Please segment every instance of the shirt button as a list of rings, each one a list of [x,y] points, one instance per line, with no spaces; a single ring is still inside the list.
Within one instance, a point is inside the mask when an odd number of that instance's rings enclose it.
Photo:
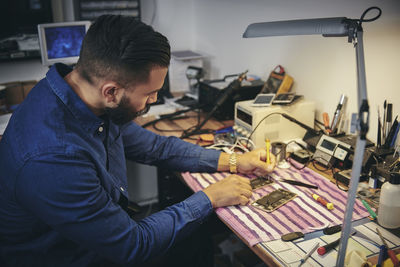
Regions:
[[[104,129],[101,125],[98,129],[98,130],[100,133],[103,132]]]
[[[124,192],[125,191],[123,187],[120,187],[121,191]]]

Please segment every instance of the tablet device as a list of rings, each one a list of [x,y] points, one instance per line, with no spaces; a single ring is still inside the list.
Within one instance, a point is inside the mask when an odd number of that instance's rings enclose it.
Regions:
[[[276,95],[273,101],[273,104],[287,104],[291,103],[294,99],[295,97],[295,93],[284,93]]]
[[[270,106],[274,100],[275,94],[258,94],[254,100],[252,104],[252,106],[257,106],[261,107],[266,106]]]

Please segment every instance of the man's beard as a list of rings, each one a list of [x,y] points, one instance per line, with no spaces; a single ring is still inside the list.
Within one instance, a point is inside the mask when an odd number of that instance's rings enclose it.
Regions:
[[[109,117],[112,122],[118,125],[122,125],[131,121],[137,117],[142,115],[148,112],[150,108],[150,105],[146,104],[145,108],[139,111],[134,111],[130,105],[129,106],[129,101],[127,97],[123,95],[120,102],[116,108],[106,108],[105,111],[106,113]]]

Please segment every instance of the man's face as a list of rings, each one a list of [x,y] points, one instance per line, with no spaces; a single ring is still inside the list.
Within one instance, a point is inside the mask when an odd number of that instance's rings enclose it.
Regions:
[[[151,104],[157,101],[157,92],[161,89],[168,70],[167,68],[156,67],[151,70],[148,81],[140,84],[135,85],[133,88],[125,89],[123,94],[117,107],[113,108],[106,108],[106,112],[110,117],[111,120],[116,124],[121,125],[126,123],[141,115],[142,115],[149,111]]]
[[[125,92],[120,101],[120,102],[116,108],[106,108],[106,112],[110,118],[112,122],[118,125],[122,125],[134,119],[139,116],[144,114],[148,112],[150,108],[150,104],[146,104],[145,108],[139,111],[136,111],[135,108],[130,105],[129,99],[126,95]]]

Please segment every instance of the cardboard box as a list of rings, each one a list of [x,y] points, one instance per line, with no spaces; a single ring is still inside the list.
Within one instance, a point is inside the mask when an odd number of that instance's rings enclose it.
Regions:
[[[6,91],[5,96],[6,100],[6,104],[10,110],[14,109],[16,105],[20,104],[26,97],[31,89],[36,85],[37,81],[33,80],[29,81],[22,81],[12,82],[1,84],[6,87]]]

